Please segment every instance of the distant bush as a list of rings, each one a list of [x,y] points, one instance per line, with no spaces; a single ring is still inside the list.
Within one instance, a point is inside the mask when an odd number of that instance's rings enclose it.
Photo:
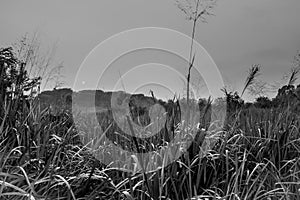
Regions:
[[[0,112],[0,116],[2,124],[0,128],[7,131],[6,138],[10,140],[14,145],[17,139],[15,132],[10,127],[22,128],[19,126],[27,119],[28,121],[28,115],[30,110],[31,102],[37,91],[40,83],[40,77],[30,78],[25,68],[26,63],[18,58],[13,50],[14,49],[10,47],[0,49]]]

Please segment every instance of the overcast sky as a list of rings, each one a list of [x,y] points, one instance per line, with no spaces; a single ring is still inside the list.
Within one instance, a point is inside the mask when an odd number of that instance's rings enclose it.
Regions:
[[[49,45],[57,41],[56,61],[64,61],[64,71],[66,86],[72,87],[78,68],[90,51],[101,42],[113,35],[129,29],[143,27],[161,27],[173,29],[189,35],[191,34],[191,23],[185,19],[184,15],[176,6],[174,0],[98,0],[90,1],[68,0],[63,1],[57,0],[48,1],[34,0],[21,1],[9,0],[2,0],[0,10],[0,23],[1,27],[0,42],[1,46],[9,45],[26,33],[31,33],[38,30],[42,44]],[[209,53],[219,68],[223,76],[225,83],[240,91],[249,67],[253,64],[259,64],[263,65],[261,78],[269,82],[280,81],[284,73],[289,71],[293,57],[300,48],[300,0],[219,0],[214,10],[215,16],[207,19],[208,23],[199,23],[196,39]]]

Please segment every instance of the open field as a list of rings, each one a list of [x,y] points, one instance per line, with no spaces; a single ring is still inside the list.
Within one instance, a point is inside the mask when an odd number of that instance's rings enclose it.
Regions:
[[[28,0],[24,1],[1,1],[0,12],[1,35],[0,40],[0,200],[213,200],[300,200],[300,51],[299,0],[246,1],[234,0],[223,1],[211,0],[92,1],[58,0],[46,1]],[[19,35],[36,29],[33,34]],[[14,44],[12,38],[19,38]]]
[[[300,199],[299,187],[300,147],[299,134],[300,122],[297,101],[293,99],[285,99],[281,103],[278,95],[277,106],[271,105],[267,108],[257,104],[250,105],[242,103],[238,106],[228,101],[226,123],[223,128],[219,129],[214,146],[203,155],[201,147],[204,137],[208,137],[208,126],[200,131],[194,127],[183,129],[180,120],[166,129],[163,134],[171,134],[171,126],[175,128],[172,134],[188,134],[194,131],[198,131],[190,147],[177,159],[167,166],[145,173],[137,166],[135,174],[119,168],[114,168],[101,162],[101,158],[109,157],[111,146],[96,145],[102,152],[95,154],[95,144],[86,145],[82,136],[87,136],[87,133],[97,133],[101,130],[106,130],[109,135],[117,131],[109,114],[105,114],[97,120],[107,118],[106,124],[91,120],[88,114],[82,115],[80,126],[74,126],[71,113],[65,111],[58,115],[52,115],[50,109],[37,112],[26,108],[23,104],[14,111],[15,101],[6,102],[1,122],[1,149],[0,178],[1,184],[0,193],[1,199],[186,199],[190,198],[199,199]],[[160,134],[153,140],[147,140],[148,143],[163,145],[171,140]],[[114,141],[131,145],[137,150],[143,148],[147,151],[148,146],[136,147],[132,139],[113,138]],[[210,106],[216,106],[207,103],[200,112],[202,117],[198,118],[201,123],[208,111]],[[130,158],[131,165],[140,166],[139,159]],[[38,104],[32,105],[32,109],[38,109]],[[120,161],[122,156],[127,156],[120,153]],[[138,143],[143,144],[141,139]],[[175,117],[171,115],[168,119]]]

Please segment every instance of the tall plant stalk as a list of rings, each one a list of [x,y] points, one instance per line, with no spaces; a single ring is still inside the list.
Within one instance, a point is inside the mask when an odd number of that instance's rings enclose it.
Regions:
[[[242,91],[241,96],[242,97],[244,93],[249,87],[255,83],[257,76],[259,76],[259,72],[260,72],[261,65],[257,64],[253,65],[252,66],[250,69],[244,85],[244,87]]]
[[[211,15],[210,10],[213,7],[215,0],[194,0],[196,1],[190,0],[191,1],[186,0],[184,5],[178,1],[177,0],[178,6],[178,8],[182,11],[187,15],[188,20],[192,20],[193,24],[192,26],[191,41],[189,56],[188,70],[187,77],[187,105],[186,116],[184,126],[183,126],[185,130],[186,127],[188,132],[189,131],[190,111],[190,87],[191,71],[194,65],[195,58],[195,54],[193,49],[194,47],[194,42],[198,20],[201,19],[199,20],[205,21],[205,16],[210,15]],[[192,197],[193,190],[192,183],[192,177],[190,169],[188,174],[189,184],[189,196]],[[188,164],[190,167],[190,161],[188,157]]]
[[[193,21],[192,25],[191,42],[189,55],[187,79],[187,102],[186,119],[185,117],[186,123],[185,123],[188,127],[189,123],[190,115],[190,110],[189,106],[190,102],[190,89],[191,71],[194,65],[195,58],[195,54],[193,49],[194,47],[194,41],[196,33],[197,24],[198,20],[201,20],[202,22],[206,22],[205,17],[211,15],[212,15],[211,10],[215,4],[215,0],[200,0],[192,1],[192,0],[182,3],[177,0],[177,4],[179,9],[183,12],[184,12],[187,17],[187,19]]]
[[[298,78],[298,75],[300,71],[300,68],[292,67],[294,68],[291,68],[290,76],[287,83],[287,86],[290,86],[295,84]]]

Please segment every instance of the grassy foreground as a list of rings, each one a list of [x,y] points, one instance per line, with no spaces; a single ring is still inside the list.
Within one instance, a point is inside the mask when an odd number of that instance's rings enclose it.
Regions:
[[[124,199],[243,199],[300,199],[300,161],[300,147],[299,132],[300,124],[298,108],[299,103],[296,99],[280,101],[277,99],[272,106],[264,105],[248,105],[234,101],[233,94],[227,93],[227,113],[224,127],[218,130],[213,136],[209,134],[209,127],[204,124],[211,121],[206,117],[210,112],[211,103],[208,101],[199,107],[201,115],[199,119],[203,129],[195,127],[183,128],[181,120],[175,121],[177,126],[168,126],[162,137],[156,137],[156,142],[162,141],[162,145],[171,140],[165,137],[174,127],[173,133],[188,135],[192,132],[197,131],[196,138],[188,149],[177,159],[168,166],[146,173],[138,170],[134,173],[114,168],[104,164],[94,156],[92,147],[82,142],[82,136],[90,132],[96,132],[103,124],[93,121],[87,116],[83,116],[79,127],[73,123],[71,112],[63,111],[58,115],[52,115],[50,109],[42,109],[37,99],[32,96],[25,95],[24,91],[32,89],[38,84],[38,80],[31,80],[26,77],[22,68],[15,71],[11,70],[9,75],[3,68],[10,66],[12,70],[18,64],[8,49],[2,50],[0,59],[1,63],[0,86],[1,91],[0,126],[0,199]],[[205,136],[216,137],[216,142],[206,154],[202,154],[201,146]],[[105,126],[107,131],[111,133],[115,132],[114,126]],[[175,117],[171,114],[167,120],[171,120]],[[139,160],[135,159],[135,165],[139,166]],[[105,154],[110,154],[108,145]],[[108,118],[107,125],[111,124]],[[289,92],[291,88],[283,92]]]
[[[266,109],[250,107],[237,111],[225,130],[219,134],[217,143],[208,153],[200,157],[199,148],[194,148],[201,143],[194,144],[187,152],[188,156],[183,156],[165,168],[146,174],[141,173],[131,174],[104,165],[92,155],[91,148],[82,144],[78,138],[80,133],[69,120],[69,115],[65,113],[55,118],[48,111],[32,112],[22,112],[22,116],[15,116],[13,127],[9,122],[9,112],[5,115],[1,122],[0,183],[1,181],[0,194],[1,199],[180,199],[209,197],[209,199],[300,199],[299,185],[300,181],[299,169],[300,165],[299,116],[293,112],[293,107],[281,107],[274,109]],[[79,131],[83,131],[88,128],[93,129],[98,126],[86,119],[86,127]]]

